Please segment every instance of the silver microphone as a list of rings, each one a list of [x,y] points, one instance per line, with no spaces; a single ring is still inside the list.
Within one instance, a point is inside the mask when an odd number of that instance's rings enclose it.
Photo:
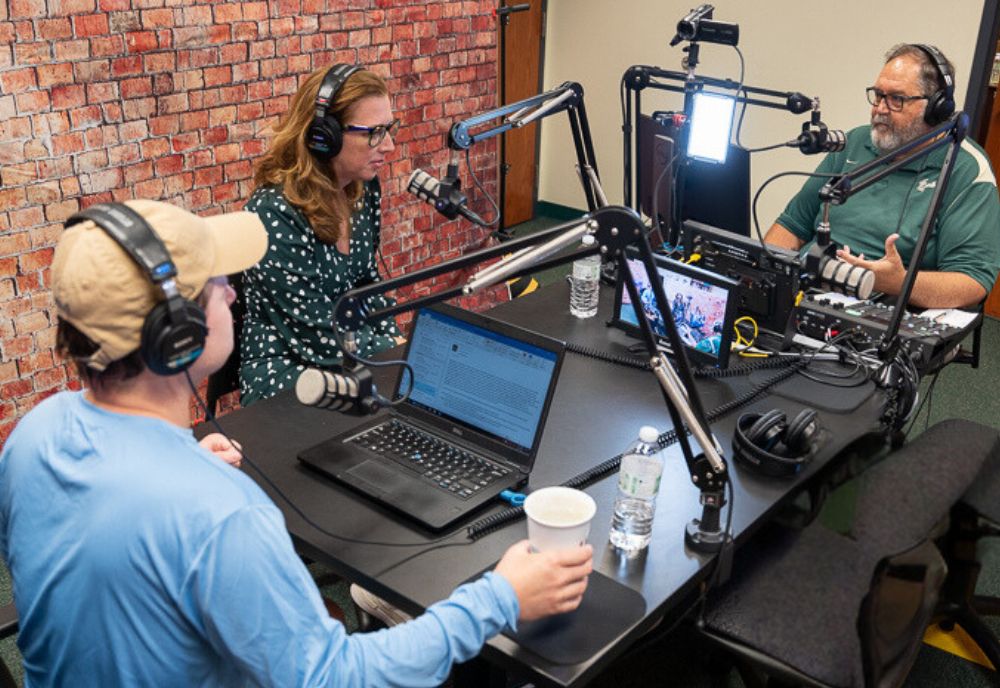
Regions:
[[[871,294],[874,288],[875,276],[872,271],[862,267],[856,266],[834,257],[824,256],[820,259],[818,275],[821,288],[861,299],[867,299]]]
[[[371,383],[370,373],[364,370],[361,377],[355,372],[330,371],[307,367],[299,376],[296,382],[295,391],[298,400],[302,404],[346,413],[367,414],[376,412],[380,405],[377,393]]]

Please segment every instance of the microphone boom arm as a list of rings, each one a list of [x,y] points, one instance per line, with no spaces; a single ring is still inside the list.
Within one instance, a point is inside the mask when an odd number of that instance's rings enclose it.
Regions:
[[[469,149],[474,144],[555,114],[566,112],[569,118],[575,150],[588,210],[593,211],[602,205],[600,201],[603,191],[596,191],[592,180],[599,177],[594,149],[585,107],[583,87],[577,82],[565,82],[557,88],[520,101],[502,106],[454,123],[449,131],[448,142],[450,148],[457,151]]]
[[[600,253],[604,261],[615,260],[634,304],[642,303],[637,285],[625,258],[625,247],[637,246],[651,286],[676,362],[676,372],[660,353],[653,328],[643,309],[636,308],[642,338],[649,356],[649,362],[663,394],[691,480],[701,492],[702,518],[693,520],[686,530],[686,541],[693,549],[704,552],[715,552],[728,543],[728,537],[721,527],[719,514],[725,503],[724,490],[728,469],[718,444],[713,437],[663,285],[659,279],[644,225],[634,210],[619,206],[606,206],[576,220],[524,237],[458,257],[399,277],[358,287],[343,294],[334,305],[335,336],[349,365],[360,363],[356,353],[343,347],[345,336],[349,338],[361,325],[495,285],[510,277],[565,264],[581,257]],[[465,284],[376,311],[368,311],[368,298],[498,257],[512,251],[517,255],[485,268],[469,279]],[[550,257],[555,253],[577,242],[586,233],[595,236],[597,245]],[[695,456],[688,437],[689,430],[702,451]]]

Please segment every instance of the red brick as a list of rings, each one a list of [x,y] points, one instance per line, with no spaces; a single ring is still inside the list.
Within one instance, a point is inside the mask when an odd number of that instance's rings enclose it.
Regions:
[[[169,141],[165,138],[155,138],[145,140],[140,142],[143,159],[153,159],[168,154],[170,150]]]
[[[20,379],[0,385],[0,399],[8,400],[24,396],[33,391],[33,386],[30,378]],[[31,349],[31,337],[21,337],[8,343],[4,343],[3,350],[3,355],[5,360],[14,360],[23,354],[27,354]]]
[[[232,37],[234,41],[247,42],[256,40],[258,36],[258,25],[254,22],[239,22],[232,25]]]
[[[33,91],[30,93],[20,93],[14,97],[19,112],[26,114],[33,112],[39,112],[49,109],[49,95],[48,91]]]
[[[33,227],[44,222],[44,218],[41,207],[29,207],[22,210],[14,211],[10,213],[11,225],[17,228]],[[6,253],[0,250],[0,254]]]
[[[81,178],[80,182],[82,192],[86,194],[91,194],[100,193],[119,188],[122,183],[122,174],[120,168],[113,168],[100,171]]]
[[[29,236],[27,232],[16,232],[18,233],[0,235],[0,255],[9,255],[22,253],[31,247]]]
[[[239,144],[234,143],[232,144],[226,144],[217,146],[214,150],[215,154],[215,158],[218,163],[226,163],[241,159],[242,155],[241,149]]]
[[[226,127],[214,127],[204,131],[203,136],[203,143],[214,145],[222,143],[226,141],[228,137],[228,131]]]
[[[86,85],[87,99],[89,103],[98,103],[118,99],[118,94],[117,84],[113,82],[103,82],[99,83],[91,83]]]
[[[79,210],[79,203],[75,198],[58,203],[54,203],[46,206],[45,211],[46,219],[51,222],[64,222],[66,219]]]
[[[147,52],[156,49],[158,46],[156,34],[151,31],[138,31],[126,33],[125,38],[128,52],[135,53]]]
[[[59,158],[39,161],[39,173],[41,177],[50,179],[62,177],[73,174],[72,163],[71,158],[67,156]]]
[[[81,38],[99,36],[104,36],[108,34],[108,26],[107,15],[103,14],[91,14],[87,15],[78,15],[72,17],[73,26],[76,37]]]
[[[148,73],[171,72],[176,69],[176,58],[174,53],[156,53],[143,55],[144,70]]]
[[[169,73],[159,73],[153,75],[153,94],[159,96],[173,94],[175,91],[173,74]]]
[[[125,45],[122,36],[118,35],[113,36],[94,38],[90,42],[92,55],[96,57],[101,56],[103,57],[123,54],[125,50]]]
[[[13,188],[0,188],[0,206],[8,210],[24,206],[27,202],[25,189],[22,187],[17,187]]]
[[[236,22],[243,19],[242,9],[239,3],[234,2],[218,4],[214,8],[214,21],[220,24]]]
[[[141,98],[137,99],[132,99],[124,101],[124,115],[127,120],[145,119],[151,115],[156,111],[156,102],[154,98]]]
[[[38,65],[48,62],[51,58],[50,44],[46,42],[34,42],[30,43],[19,43],[14,46],[14,58],[17,63],[21,65],[33,64]]]
[[[152,95],[152,79],[148,77],[138,77],[140,78],[127,79],[120,82],[121,95],[123,99],[132,99]]]
[[[154,168],[157,175],[163,176],[175,174],[181,171],[183,163],[183,157],[180,155],[171,155],[157,160],[154,164]]]
[[[130,56],[113,59],[111,62],[111,72],[112,76],[117,77],[142,73],[143,69],[142,56]]]
[[[237,185],[234,183],[228,183],[219,185],[213,188],[213,201],[216,203],[222,203],[230,201],[236,201],[239,197],[239,193]]]
[[[124,171],[124,180],[126,184],[131,185],[137,182],[150,179],[153,175],[153,163],[150,161],[141,161],[139,163],[127,166]]]
[[[91,105],[69,111],[69,116],[72,128],[77,129],[87,128],[99,124],[103,121],[103,116],[100,107],[95,105]]]
[[[76,168],[78,172],[89,172],[102,169],[108,165],[107,151],[103,149],[98,150],[94,150],[79,154],[76,161]]]
[[[6,93],[19,93],[37,87],[36,73],[34,68],[26,68],[5,72],[0,75],[0,90]]]
[[[194,173],[194,185],[197,187],[209,186],[213,187],[223,182],[222,166],[216,166],[214,167],[198,169]]]
[[[26,413],[43,401],[57,392],[57,388],[35,393],[16,399],[17,412],[22,415]]]
[[[227,45],[221,46],[220,51],[220,62],[224,64],[230,64],[247,61],[247,48],[245,44],[241,43],[232,43]]]
[[[178,196],[191,189],[193,184],[193,173],[188,172],[166,177],[163,181],[165,190],[167,196]]]
[[[21,335],[30,334],[48,327],[49,323],[47,315],[43,312],[39,311],[35,311],[14,320],[16,334]]]
[[[208,43],[226,43],[230,41],[231,37],[231,30],[229,26],[225,25],[214,25],[209,28],[208,35]]]
[[[159,136],[175,134],[179,131],[179,119],[178,115],[163,115],[165,116],[150,117],[148,120],[150,134],[154,136]]]
[[[60,385],[66,381],[66,375],[63,367],[55,367],[39,371],[32,376],[35,391],[48,390]]]
[[[119,128],[119,136],[122,141],[137,141],[146,138],[149,134],[149,129],[147,123],[142,121],[123,123]]]
[[[6,140],[20,139],[32,136],[31,127],[31,120],[27,117],[19,117],[0,122],[0,137]]]
[[[54,58],[60,61],[64,60],[69,61],[87,59],[90,55],[89,42],[86,40],[67,40],[57,42],[53,44],[53,50]]]
[[[172,28],[174,25],[174,10],[168,9],[155,9],[151,10],[145,10],[141,12],[141,18],[142,26],[146,28]]]
[[[157,110],[158,114],[166,114],[182,112],[187,110],[189,106],[188,99],[188,94],[184,93],[164,96],[157,98]]]
[[[255,62],[249,62],[236,65],[233,68],[233,80],[238,82],[249,81],[256,81],[259,77],[259,64]]]
[[[49,180],[26,187],[26,196],[28,201],[33,204],[42,205],[61,200],[61,194],[60,189],[56,181]]]
[[[45,0],[9,0],[8,5],[9,15],[10,19],[22,19],[46,16],[46,5]]]
[[[51,88],[51,106],[56,109],[76,108],[84,105],[86,101],[85,88],[80,85],[65,85]]]
[[[48,248],[44,248],[37,251],[32,251],[29,253],[24,253],[17,259],[22,272],[31,272],[49,267],[52,263],[52,254],[54,249]]]
[[[209,119],[207,110],[199,110],[197,111],[184,113],[180,115],[180,130],[186,132],[198,131],[207,128]]]
[[[170,138],[170,145],[173,151],[180,153],[196,146],[200,143],[198,133],[184,133]]]

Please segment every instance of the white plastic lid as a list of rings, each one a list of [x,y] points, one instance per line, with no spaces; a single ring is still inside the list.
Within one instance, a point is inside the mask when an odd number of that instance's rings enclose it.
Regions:
[[[585,234],[581,239],[582,244],[586,246],[592,246],[596,242],[596,238],[591,234]]]
[[[651,426],[642,426],[639,431],[639,439],[643,442],[650,444],[656,443],[658,441],[659,433],[655,427]]]

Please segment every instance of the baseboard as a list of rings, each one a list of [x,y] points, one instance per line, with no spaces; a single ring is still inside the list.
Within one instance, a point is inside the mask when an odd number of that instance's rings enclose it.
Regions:
[[[579,209],[559,204],[543,201],[537,201],[535,205],[535,217],[541,215],[561,221],[565,221],[578,218],[587,213],[585,209]]]

